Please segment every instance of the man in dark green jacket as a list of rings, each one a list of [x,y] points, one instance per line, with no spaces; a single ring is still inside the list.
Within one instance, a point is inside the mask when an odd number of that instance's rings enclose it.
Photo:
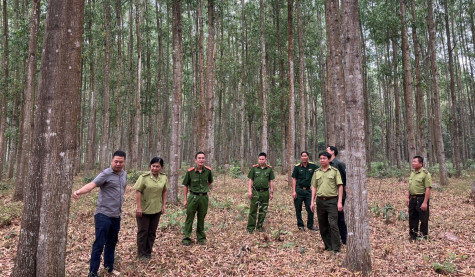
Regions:
[[[346,167],[345,163],[344,163],[335,157],[338,155],[338,151],[337,147],[333,146],[328,146],[326,150],[327,150],[327,152],[331,154],[330,165],[338,169],[340,173],[343,184],[343,192],[342,205],[344,206],[346,198]],[[343,244],[346,244],[347,238],[347,227],[345,222],[344,211],[344,210],[338,212],[338,224],[341,240]]]

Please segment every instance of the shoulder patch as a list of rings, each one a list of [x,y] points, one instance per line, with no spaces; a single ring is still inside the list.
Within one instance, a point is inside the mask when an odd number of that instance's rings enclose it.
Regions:
[[[429,174],[429,172],[424,168],[423,167],[423,172],[427,174]]]
[[[211,167],[207,166],[204,167],[211,171],[213,169]]]
[[[151,174],[152,173],[148,172],[143,174],[140,176],[145,177]]]
[[[314,162],[310,161],[307,163],[312,164],[316,164]]]
[[[301,165],[302,164],[298,163],[296,164],[294,165],[297,166]]]
[[[160,175],[166,175],[166,173],[162,172],[160,172]]]
[[[195,168],[196,167],[192,167],[187,170],[189,172],[194,170]]]
[[[259,164],[255,164],[253,165],[251,166],[253,167],[259,167]]]
[[[270,168],[272,168],[272,166],[268,164],[266,166]]]

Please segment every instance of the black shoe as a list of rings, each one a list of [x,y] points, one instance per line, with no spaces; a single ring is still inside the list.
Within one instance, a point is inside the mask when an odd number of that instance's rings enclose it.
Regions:
[[[310,230],[317,231],[320,229],[317,227],[313,226],[307,229],[309,229]]]
[[[99,276],[95,273],[91,272],[86,276],[89,277],[97,277]]]
[[[305,231],[305,228],[303,227],[298,227],[299,231]]]

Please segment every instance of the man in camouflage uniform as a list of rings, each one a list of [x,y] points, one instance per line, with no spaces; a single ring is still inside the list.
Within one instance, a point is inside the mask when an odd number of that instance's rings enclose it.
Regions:
[[[205,161],[205,154],[202,152],[198,152],[195,157],[196,166],[188,169],[183,182],[184,188],[184,206],[186,209],[186,217],[184,229],[184,238],[182,241],[183,245],[187,246],[191,244],[191,239],[192,227],[195,215],[197,213],[197,227],[196,231],[197,237],[197,242],[200,244],[206,244],[206,235],[204,231],[204,220],[207,213],[209,200],[208,195],[213,179],[211,168],[204,165]]]
[[[311,180],[315,170],[319,168],[319,166],[309,161],[309,154],[306,150],[301,153],[301,162],[295,166],[292,174],[293,196],[296,213],[298,229],[300,230],[304,230],[304,223],[302,219],[302,205],[304,202],[307,213],[307,228],[310,230],[319,230],[314,225],[314,214],[310,208],[311,204]]]
[[[271,166],[266,164],[267,160],[266,153],[260,153],[258,157],[258,164],[253,165],[248,175],[249,180],[248,185],[248,195],[250,200],[251,200],[248,218],[247,231],[252,234],[256,228],[260,232],[264,231],[263,226],[268,207],[269,199],[272,200],[273,198],[274,182],[275,176]],[[256,222],[256,214],[258,214],[257,223]]]
[[[414,156],[412,163],[413,170],[411,173],[409,181],[409,188],[406,203],[408,207],[409,221],[409,227],[410,241],[415,241],[418,237],[423,238],[427,238],[428,234],[429,208],[429,201],[431,193],[431,175],[423,166],[423,158],[420,156]],[[420,222],[420,229],[419,226],[419,220]]]

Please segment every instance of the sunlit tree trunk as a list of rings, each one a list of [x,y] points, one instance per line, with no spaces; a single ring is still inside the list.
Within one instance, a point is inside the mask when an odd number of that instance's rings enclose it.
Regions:
[[[206,113],[207,122],[206,126],[207,146],[207,151],[208,151],[206,159],[208,164],[213,165],[215,157],[215,150],[214,146],[215,138],[215,117],[214,119],[215,111],[215,80],[216,82],[215,73],[215,26],[214,22],[215,18],[214,13],[214,0],[208,0],[208,26],[207,59],[207,83],[206,104],[207,102]]]
[[[290,185],[292,180],[291,175],[294,163],[295,141],[295,103],[294,80],[294,58],[293,53],[294,49],[293,42],[293,0],[288,0],[288,54],[289,76],[289,104],[288,102],[289,110],[288,140],[287,143],[288,148],[287,165],[288,170],[287,172],[288,184]]]
[[[264,0],[260,0],[260,26],[261,62],[261,67],[262,89],[262,123],[261,144],[261,148],[263,152],[268,153],[268,134],[267,121],[268,123],[267,107],[268,83],[267,72],[266,57],[266,53],[265,22],[265,9]]]

